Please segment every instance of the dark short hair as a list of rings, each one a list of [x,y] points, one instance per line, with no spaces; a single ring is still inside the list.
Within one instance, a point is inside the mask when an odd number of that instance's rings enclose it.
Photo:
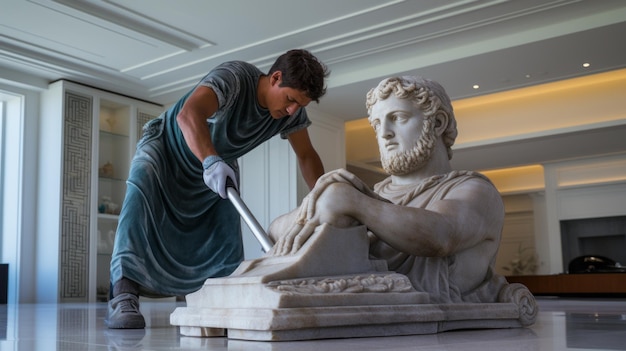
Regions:
[[[307,50],[301,49],[290,50],[278,57],[267,74],[270,75],[276,71],[280,71],[282,75],[281,87],[289,87],[304,92],[312,101],[319,102],[319,99],[326,93],[326,89],[324,80],[330,73],[325,65]]]

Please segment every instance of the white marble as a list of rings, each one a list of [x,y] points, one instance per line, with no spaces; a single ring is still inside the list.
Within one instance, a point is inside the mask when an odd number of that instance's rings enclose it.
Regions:
[[[284,256],[268,256],[243,262],[230,277],[208,279],[200,290],[186,296],[187,306],[177,308],[171,316],[171,324],[179,326],[182,336],[211,337],[227,335],[229,339],[274,341],[424,334],[430,334],[457,329],[480,328],[511,328],[528,326],[535,321],[536,307],[533,296],[520,284],[512,284],[504,288],[494,303],[430,303],[428,293],[416,291],[406,276],[388,271],[384,261],[370,260],[368,256],[368,236],[365,226],[340,229],[324,224],[317,227],[311,237],[296,254]]]
[[[186,306],[184,302],[143,302],[141,306],[148,326],[145,330],[108,330],[103,323],[106,312],[106,303],[82,304],[24,304],[0,305],[0,350],[27,351],[110,350],[202,350],[223,351],[228,350],[265,351],[376,350],[402,351],[425,350],[491,350],[506,351],[541,350],[626,350],[626,298],[565,298],[537,297],[539,311],[536,323],[528,328],[461,330],[428,335],[377,337],[280,342],[244,341],[228,339],[224,337],[214,338],[185,337],[179,334],[177,327],[169,325],[169,317],[176,307]]]

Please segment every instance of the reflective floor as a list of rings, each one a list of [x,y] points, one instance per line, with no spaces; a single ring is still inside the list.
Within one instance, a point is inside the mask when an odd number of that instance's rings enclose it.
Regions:
[[[579,298],[575,299],[537,297],[540,310],[537,321],[531,328],[514,329],[468,330],[447,332],[434,335],[396,336],[389,337],[288,342],[259,342],[228,340],[224,338],[201,338],[180,336],[176,327],[169,326],[169,314],[178,306],[184,306],[183,302],[142,302],[141,309],[145,316],[148,326],[145,330],[108,330],[103,324],[107,304],[38,304],[0,305],[0,350],[43,350],[47,351],[94,350],[284,350],[310,351],[345,350],[582,350],[626,350],[626,299]]]

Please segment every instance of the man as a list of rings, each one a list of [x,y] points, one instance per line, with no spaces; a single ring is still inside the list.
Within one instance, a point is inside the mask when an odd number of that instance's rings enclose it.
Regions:
[[[328,76],[327,68],[306,50],[291,50],[279,57],[266,75],[249,63],[237,61],[223,63],[210,72],[190,91],[158,118],[146,124],[131,165],[126,194],[119,220],[110,268],[112,292],[106,324],[110,328],[145,328],[145,321],[139,310],[138,296],[180,296],[198,290],[207,278],[229,275],[244,258],[239,214],[227,199],[226,185],[238,188],[238,175],[237,159],[276,134],[288,139],[296,155],[303,175],[309,186],[313,187],[318,177],[324,173],[321,160],[312,145],[306,128],[311,125],[304,108],[312,101],[318,101],[325,93],[324,78]]]
[[[478,302],[496,302],[500,290],[506,283],[503,277],[495,275],[493,268],[499,244],[504,215],[503,203],[497,190],[488,179],[476,172],[452,170],[449,162],[457,132],[453,109],[449,98],[441,85],[433,81],[409,76],[385,79],[366,96],[369,119],[377,138],[383,167],[390,176],[370,189],[355,176],[344,170],[330,172],[321,177],[315,187],[297,210],[278,218],[270,224],[269,233],[276,242],[271,252],[275,255],[294,253],[307,240],[317,225],[325,222],[340,228],[362,224],[367,226],[370,236],[370,254],[374,259],[385,259],[390,270],[407,275],[416,290],[429,293],[431,303]]]

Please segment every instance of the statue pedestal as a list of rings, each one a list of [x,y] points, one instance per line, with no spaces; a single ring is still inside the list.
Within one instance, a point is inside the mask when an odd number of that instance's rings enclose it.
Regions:
[[[368,258],[369,243],[365,226],[343,229],[322,225],[296,254],[288,256],[268,256],[243,262],[235,272],[228,277],[207,279],[202,288],[186,297],[187,307],[177,308],[170,316],[171,324],[179,326],[181,335],[205,337],[226,335],[232,339],[269,341],[424,334],[429,334],[456,329],[479,328],[505,328],[522,327],[532,324],[536,316],[535,300],[523,285],[511,284],[494,303],[431,304],[427,293],[416,291],[406,276],[387,270],[385,261],[373,261]]]

